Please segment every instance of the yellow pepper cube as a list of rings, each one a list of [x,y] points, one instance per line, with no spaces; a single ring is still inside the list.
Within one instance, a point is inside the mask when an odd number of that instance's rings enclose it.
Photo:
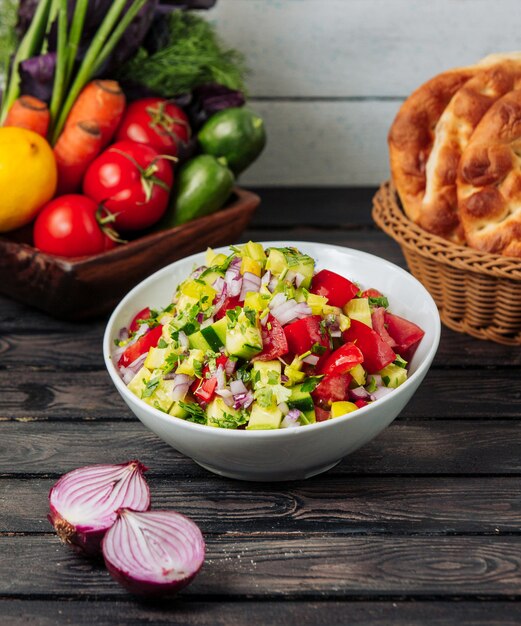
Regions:
[[[260,278],[262,269],[261,263],[249,257],[245,256],[242,259],[240,271],[243,275],[247,272],[251,273]]]
[[[322,314],[323,309],[327,304],[327,299],[326,297],[310,293],[307,297],[307,303],[311,310],[313,315],[318,315]]]
[[[338,402],[333,402],[331,405],[331,414],[332,418],[339,417],[348,413],[349,413],[359,409],[354,403],[347,401],[340,401]]]

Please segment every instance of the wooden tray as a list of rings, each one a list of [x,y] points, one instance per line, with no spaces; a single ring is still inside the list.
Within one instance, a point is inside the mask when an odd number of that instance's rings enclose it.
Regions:
[[[260,202],[260,198],[254,193],[236,188],[226,207],[211,215],[168,230],[151,233],[110,251],[90,257],[68,259],[43,253],[27,243],[7,237],[0,237],[0,293],[42,310],[59,319],[82,320],[107,314],[129,290],[148,275],[174,261],[206,248],[233,243],[247,226]]]

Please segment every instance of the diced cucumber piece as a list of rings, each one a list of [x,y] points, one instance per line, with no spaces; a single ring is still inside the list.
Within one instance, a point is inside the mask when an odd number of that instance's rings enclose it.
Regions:
[[[249,421],[246,427],[249,430],[279,429],[283,416],[281,411],[276,407],[265,408],[255,402],[253,402]]]
[[[314,405],[313,400],[310,393],[306,391],[302,391],[302,385],[297,385],[289,389],[291,390],[291,395],[287,402],[288,406],[291,408],[295,408],[299,410],[303,413],[314,411]]]
[[[254,384],[254,388],[257,389],[271,385],[280,384],[281,378],[281,362],[277,360],[270,361],[255,361],[253,364],[251,376]]]
[[[404,383],[407,379],[407,371],[406,369],[392,363],[382,369],[379,373],[384,383],[388,387],[395,388],[399,386]]]

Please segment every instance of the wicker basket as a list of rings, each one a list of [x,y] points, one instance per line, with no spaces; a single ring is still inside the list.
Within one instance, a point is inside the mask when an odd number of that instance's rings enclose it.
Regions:
[[[373,217],[378,226],[399,243],[411,272],[428,289],[438,306],[442,322],[453,330],[506,345],[521,345],[521,260],[482,252],[453,243],[425,231],[408,219],[401,208],[398,197],[391,183],[386,181],[380,188],[373,200]]]

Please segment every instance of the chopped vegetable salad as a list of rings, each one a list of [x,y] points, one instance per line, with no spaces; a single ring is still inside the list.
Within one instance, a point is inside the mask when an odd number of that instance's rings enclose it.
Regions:
[[[143,309],[135,314],[128,327],[121,330],[113,356],[123,380],[131,392],[148,404],[176,418],[214,427],[251,430],[293,428],[331,419],[359,409],[391,393],[407,379],[407,366],[424,335],[423,330],[413,323],[390,312],[387,298],[375,289],[365,288],[327,268],[316,272],[314,259],[293,247],[267,248],[251,241],[241,246],[233,246],[228,255],[207,249],[205,265],[197,268],[177,287],[172,303],[162,310]]]

